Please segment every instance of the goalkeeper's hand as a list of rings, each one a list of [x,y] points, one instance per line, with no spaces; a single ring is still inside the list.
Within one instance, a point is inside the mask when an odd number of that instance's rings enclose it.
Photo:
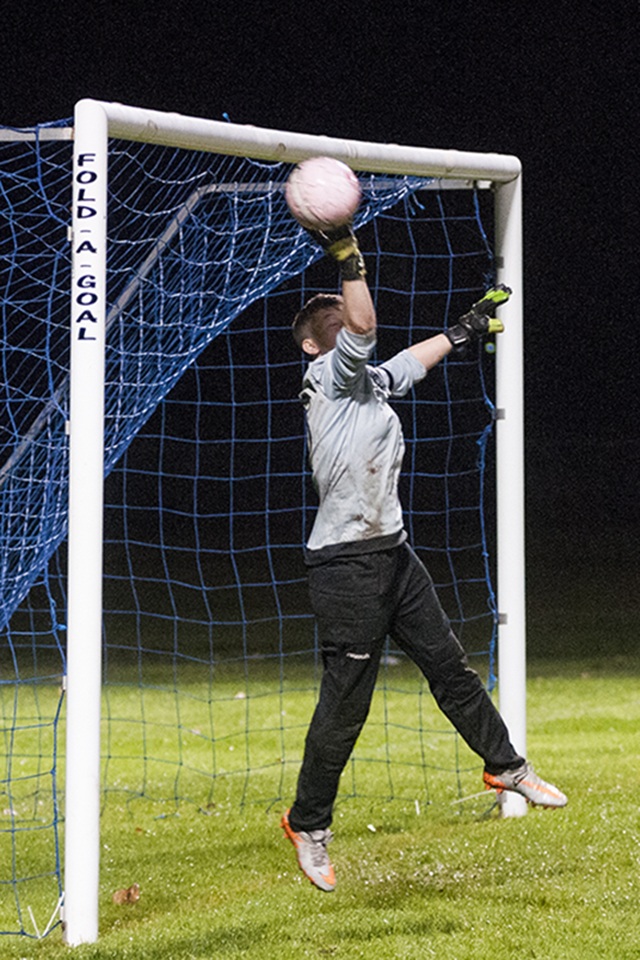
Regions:
[[[491,334],[503,332],[504,328],[503,323],[492,315],[497,307],[507,301],[512,293],[511,288],[499,283],[496,287],[489,289],[482,298],[472,306],[468,312],[458,319],[457,323],[444,332],[457,352],[462,352],[471,343]]]
[[[334,259],[338,264],[343,281],[362,279],[366,276],[365,264],[351,222],[325,231],[307,230],[313,239],[324,249],[325,253]]]

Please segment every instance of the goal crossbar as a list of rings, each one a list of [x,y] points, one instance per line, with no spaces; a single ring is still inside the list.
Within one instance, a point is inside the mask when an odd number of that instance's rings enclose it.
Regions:
[[[505,183],[516,178],[522,173],[519,159],[510,155],[477,153],[403,146],[296,133],[191,117],[129,107],[120,104],[82,101],[90,109],[104,110],[110,136],[131,140],[205,151],[213,151],[258,159],[296,163],[311,156],[330,155],[346,162],[355,169],[378,173],[443,177],[471,177]]]

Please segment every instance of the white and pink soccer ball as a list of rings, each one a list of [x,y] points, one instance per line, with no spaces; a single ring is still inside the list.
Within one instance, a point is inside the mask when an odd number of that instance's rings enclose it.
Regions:
[[[355,173],[345,163],[329,157],[314,157],[301,162],[295,167],[286,183],[285,192],[286,201],[293,216],[305,229],[322,230],[340,226],[350,221],[357,210],[361,197],[361,188]]]

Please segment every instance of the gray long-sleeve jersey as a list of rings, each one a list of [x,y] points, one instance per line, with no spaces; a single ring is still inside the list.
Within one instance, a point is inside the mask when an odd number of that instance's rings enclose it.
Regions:
[[[424,365],[407,349],[377,367],[367,363],[375,344],[375,335],[356,335],[343,328],[338,335],[335,348],[312,362],[305,374],[301,396],[306,411],[310,462],[320,504],[306,550],[307,561],[314,562],[337,553],[375,549],[378,543],[400,541],[403,530],[402,510],[397,490],[404,449],[404,440],[399,419],[387,402],[389,398],[402,396],[427,374]]]

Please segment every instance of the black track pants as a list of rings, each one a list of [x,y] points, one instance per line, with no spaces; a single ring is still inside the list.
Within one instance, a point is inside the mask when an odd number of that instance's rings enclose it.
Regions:
[[[368,715],[386,635],[416,663],[428,681],[437,704],[471,748],[482,758],[491,773],[519,765],[522,761],[511,744],[506,726],[476,672],[469,667],[465,654],[438,599],[429,573],[407,543],[386,551],[340,558],[309,569],[309,582],[312,606],[317,619],[324,669],[319,698],[308,732],[295,802],[289,815],[293,829],[309,831],[330,826],[339,780]]]

